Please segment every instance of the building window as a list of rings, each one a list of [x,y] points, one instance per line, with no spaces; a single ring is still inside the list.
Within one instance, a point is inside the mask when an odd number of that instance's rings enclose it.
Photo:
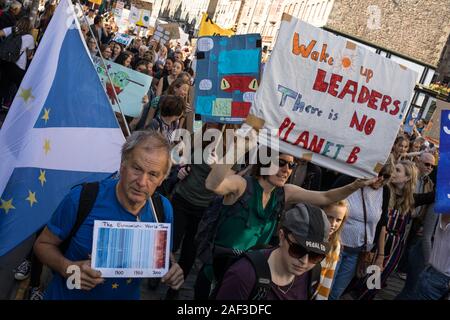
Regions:
[[[314,3],[311,7],[310,11],[309,11],[307,20],[305,21],[309,21],[310,18],[312,13],[314,12],[315,5]]]
[[[329,0],[328,0],[324,10],[323,12],[322,19],[326,18],[325,17],[325,15],[328,9],[330,2]]]
[[[303,21],[304,20],[306,19],[303,19],[305,16],[306,18],[309,12],[310,6],[311,5],[307,5],[305,10],[302,16]]]
[[[319,18],[323,8],[325,2],[322,2],[320,8],[317,13],[317,17]]]
[[[304,7],[305,2],[303,1],[302,1],[298,15],[299,19],[304,12],[306,7],[305,5]]]

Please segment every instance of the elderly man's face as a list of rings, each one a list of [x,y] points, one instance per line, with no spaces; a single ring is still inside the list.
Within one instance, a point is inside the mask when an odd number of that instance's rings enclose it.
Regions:
[[[433,171],[435,163],[435,158],[431,154],[423,153],[419,160],[418,167],[421,176],[425,176],[430,174]]]
[[[128,157],[121,165],[120,172],[120,178],[118,191],[123,197],[127,205],[134,206],[143,206],[147,200],[155,191],[158,186],[160,186],[164,179],[167,168],[168,154],[162,149],[151,149],[151,151],[141,146],[136,146]]]

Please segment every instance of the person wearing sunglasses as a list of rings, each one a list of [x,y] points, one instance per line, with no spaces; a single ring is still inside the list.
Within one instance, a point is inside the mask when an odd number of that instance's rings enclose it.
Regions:
[[[311,205],[322,206],[344,199],[360,188],[373,182],[379,178],[367,180],[359,179],[341,188],[321,192],[307,190],[287,182],[295,166],[294,156],[282,153],[277,157],[277,161],[266,164],[258,163],[253,166],[251,176],[245,178],[233,173],[231,169],[235,163],[217,164],[211,164],[212,169],[205,182],[206,188],[223,197],[222,205],[219,209],[219,215],[225,217],[220,222],[215,232],[213,247],[225,248],[231,251],[244,251],[256,245],[267,245],[276,234],[276,227],[280,216],[286,205],[309,202]],[[195,299],[207,299],[210,289],[211,282],[215,281],[213,270],[210,262],[204,260],[205,264],[197,277]],[[256,146],[256,133],[253,129],[248,136],[250,144],[246,143],[246,139],[236,134],[236,142],[237,150],[234,159],[241,159],[247,151]],[[230,159],[227,153],[222,159]],[[234,212],[230,216],[228,212]]]
[[[274,248],[261,250],[267,261],[271,276],[270,288],[265,293],[265,300],[306,300],[311,299],[318,283],[318,277],[320,273],[320,264],[330,249],[329,236],[330,224],[323,210],[315,206],[299,204],[282,215],[278,232],[279,238],[279,245]],[[241,258],[227,270],[216,297],[217,300],[248,300],[256,281],[256,275],[254,267],[247,258]],[[314,273],[313,269],[319,272]]]

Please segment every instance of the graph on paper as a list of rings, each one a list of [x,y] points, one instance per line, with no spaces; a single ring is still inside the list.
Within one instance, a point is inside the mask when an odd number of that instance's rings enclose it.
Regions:
[[[170,224],[158,223],[150,223],[119,221],[95,221],[94,226],[93,248],[92,261],[92,268],[102,272],[102,276],[106,278],[111,277],[162,277],[168,272],[170,248],[168,239],[170,239]]]

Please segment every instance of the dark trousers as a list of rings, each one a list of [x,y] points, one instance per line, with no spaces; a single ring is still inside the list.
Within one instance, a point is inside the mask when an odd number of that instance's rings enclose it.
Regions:
[[[180,257],[178,262],[184,273],[185,280],[186,279],[195,261],[196,253],[196,249],[194,243],[195,236],[197,232],[198,225],[206,208],[195,206],[177,194],[175,194],[172,199],[172,203],[174,214],[174,237],[173,252],[176,252],[182,244]]]
[[[198,274],[197,277],[194,288],[194,300],[208,300],[210,292],[211,286],[211,282],[207,276],[204,269],[206,265],[203,265]]]
[[[12,101],[20,85],[25,74],[25,71],[20,68],[14,63],[2,61],[0,64],[0,103],[7,104],[9,105]]]

